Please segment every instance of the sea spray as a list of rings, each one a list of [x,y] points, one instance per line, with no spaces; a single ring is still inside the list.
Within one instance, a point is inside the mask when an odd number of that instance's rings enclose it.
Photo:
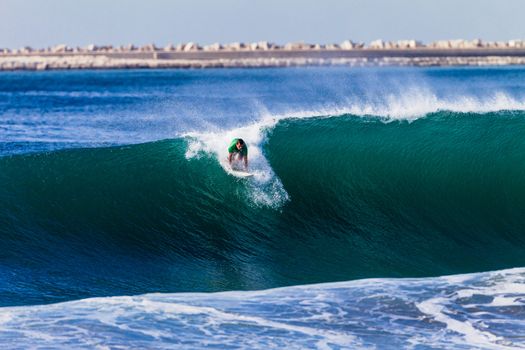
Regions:
[[[274,118],[267,118],[262,122],[256,123],[231,130],[214,132],[200,133],[196,132],[185,134],[189,139],[189,144],[186,153],[186,158],[190,159],[203,153],[213,155],[224,170],[229,166],[226,160],[228,156],[227,147],[234,138],[245,138],[248,149],[249,170],[255,176],[243,182],[247,189],[248,193],[248,197],[254,205],[261,205],[271,207],[276,209],[282,207],[289,197],[282,184],[268,162],[263,153],[263,147],[266,141],[266,130],[274,125],[278,120]]]
[[[480,69],[372,69],[310,68],[311,69],[275,70],[141,71],[96,71],[42,72],[29,75],[21,73],[3,73],[0,82],[0,155],[68,148],[132,144],[177,137],[190,133],[225,132],[273,118],[297,118],[313,116],[333,116],[349,114],[380,117],[386,120],[413,120],[438,111],[471,112],[486,113],[501,110],[525,110],[524,71],[518,68]]]

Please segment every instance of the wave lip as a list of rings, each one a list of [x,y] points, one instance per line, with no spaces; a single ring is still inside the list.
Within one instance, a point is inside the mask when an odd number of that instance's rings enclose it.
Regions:
[[[481,349],[516,349],[525,347],[525,339],[515,335],[524,334],[525,326],[521,320],[525,315],[525,267],[492,272],[421,279],[376,279],[281,288],[254,292],[188,293],[96,298],[49,305],[2,308],[0,320],[0,344],[5,347],[108,348],[114,347],[167,349],[176,345],[181,348],[196,348],[233,347],[242,349],[261,348],[375,348],[388,349],[411,348],[415,346],[454,349],[475,347]]]
[[[397,93],[390,93],[369,98],[357,97],[348,97],[342,102],[317,108],[301,110],[292,110],[277,114],[272,117],[277,120],[290,119],[299,119],[323,116],[335,117],[344,115],[371,116],[383,118],[388,121],[399,120],[415,120],[436,112],[445,111],[457,113],[486,113],[504,111],[525,111],[525,98],[514,97],[503,91],[498,91],[485,96],[478,96],[466,94],[452,97],[440,97],[434,92],[424,87],[412,87]],[[270,116],[266,115],[266,121]]]

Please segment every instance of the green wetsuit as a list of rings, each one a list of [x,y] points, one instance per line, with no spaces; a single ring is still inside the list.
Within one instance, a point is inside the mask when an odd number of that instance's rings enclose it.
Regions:
[[[241,153],[239,154],[243,157],[247,157],[248,153],[248,148],[245,142],[243,148],[239,151],[236,146],[238,139],[239,138],[236,138],[232,140],[230,145],[228,148],[228,152],[231,153]]]

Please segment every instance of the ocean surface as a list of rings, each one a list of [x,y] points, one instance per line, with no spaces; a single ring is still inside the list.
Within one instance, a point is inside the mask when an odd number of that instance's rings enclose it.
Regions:
[[[179,348],[276,349],[525,349],[525,67],[499,68],[328,68],[0,72],[0,347],[12,349],[86,348],[109,349]],[[223,168],[229,142],[236,136],[247,141],[252,178],[235,178]]]

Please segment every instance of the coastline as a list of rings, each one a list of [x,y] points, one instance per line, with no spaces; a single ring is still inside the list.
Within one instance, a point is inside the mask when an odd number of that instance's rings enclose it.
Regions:
[[[298,49],[246,50],[201,50],[177,51],[153,48],[149,51],[132,51],[124,52],[116,50],[63,52],[41,51],[0,53],[0,71],[27,70],[37,71],[48,70],[89,69],[186,68],[250,68],[312,66],[347,66],[351,67],[372,66],[413,66],[417,67],[440,66],[486,66],[525,65],[525,47],[513,48],[424,48],[406,48],[384,49],[379,48],[335,49],[320,49],[314,48]]]

